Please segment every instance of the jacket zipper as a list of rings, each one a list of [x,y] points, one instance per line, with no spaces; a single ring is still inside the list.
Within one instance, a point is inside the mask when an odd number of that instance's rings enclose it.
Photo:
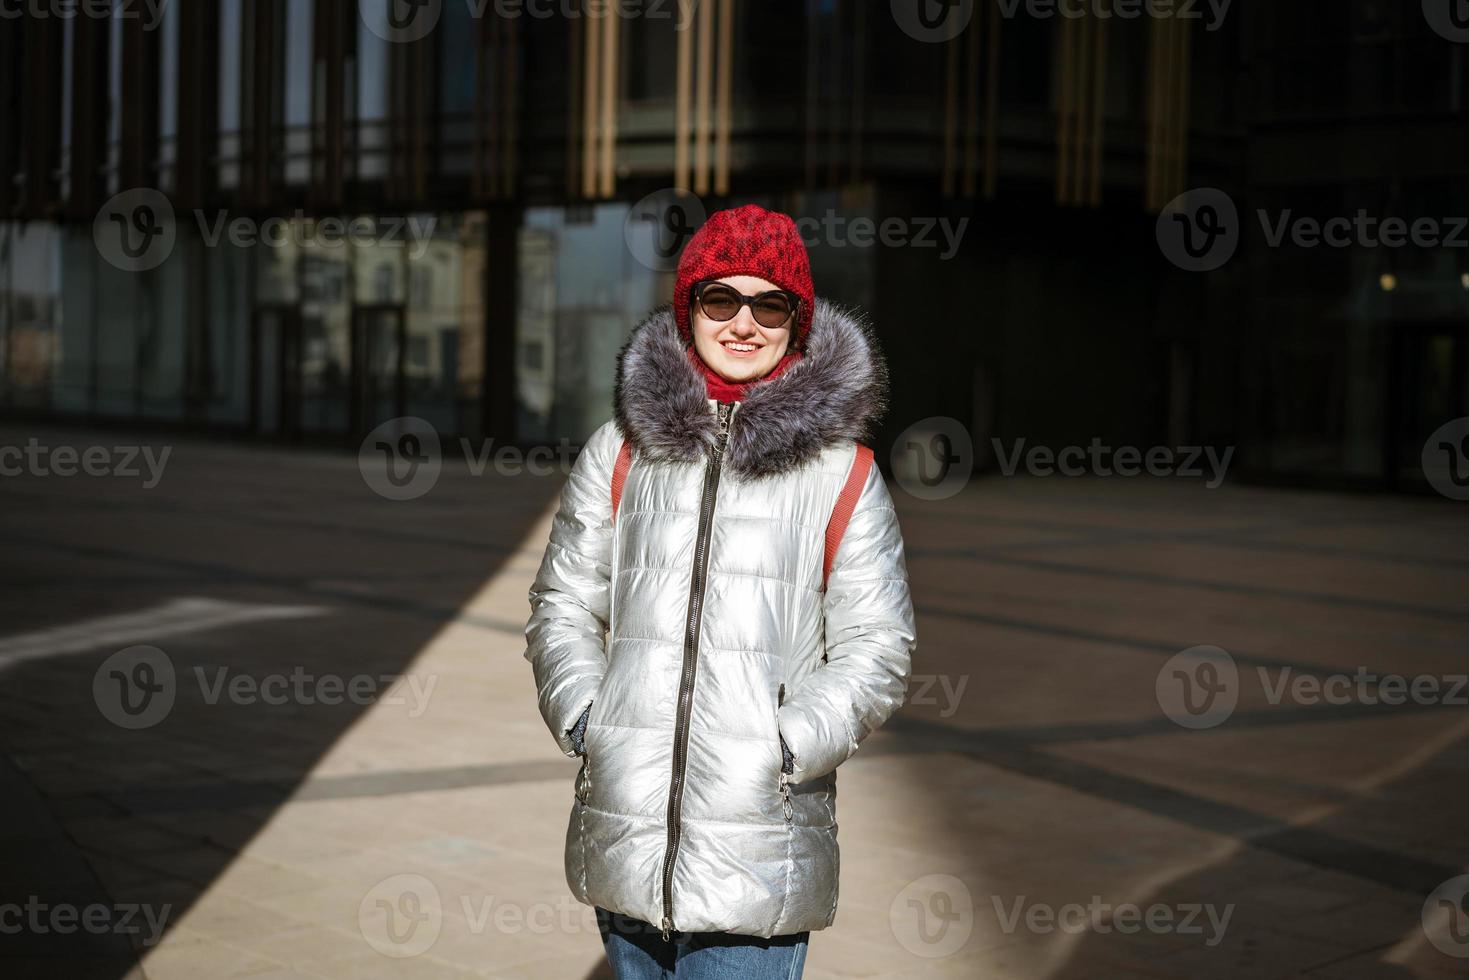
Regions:
[[[695,548],[688,606],[680,688],[678,696],[672,769],[667,814],[667,841],[662,873],[663,915],[660,927],[662,939],[666,942],[674,928],[672,891],[673,873],[681,838],[681,805],[686,773],[688,740],[693,691],[697,670],[698,647],[713,515],[724,454],[735,406],[731,403],[717,403],[719,435],[713,457],[706,467]]]

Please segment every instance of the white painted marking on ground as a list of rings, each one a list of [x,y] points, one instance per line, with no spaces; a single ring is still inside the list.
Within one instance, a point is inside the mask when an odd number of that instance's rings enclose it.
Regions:
[[[184,597],[138,612],[99,617],[8,637],[0,638],[0,669],[30,660],[107,648],[120,648],[138,642],[154,642],[163,638],[251,622],[302,618],[321,615],[328,611],[323,607],[243,603],[199,597]]]

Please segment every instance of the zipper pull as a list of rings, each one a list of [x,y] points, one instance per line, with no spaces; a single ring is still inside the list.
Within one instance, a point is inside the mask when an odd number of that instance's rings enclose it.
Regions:
[[[716,458],[722,458],[725,450],[729,435],[734,408],[733,404],[720,402],[717,407],[717,412],[719,431],[718,441],[715,450]]]
[[[669,940],[670,932],[672,925],[671,919],[665,915],[661,921],[660,927],[662,940],[666,942]]]
[[[788,782],[788,775],[782,771],[779,780],[780,793],[782,798],[782,807],[784,816],[786,821],[789,822],[793,819],[793,809]]]

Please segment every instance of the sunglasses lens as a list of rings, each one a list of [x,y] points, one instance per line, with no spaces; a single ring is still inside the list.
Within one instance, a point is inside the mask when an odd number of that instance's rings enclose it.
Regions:
[[[790,317],[792,310],[791,305],[785,296],[778,294],[767,294],[759,297],[754,305],[754,316],[758,323],[768,328],[775,328],[784,325]]]
[[[732,319],[738,312],[741,306],[738,296],[732,289],[722,286],[708,286],[700,293],[700,304],[706,316],[715,321],[726,321]]]

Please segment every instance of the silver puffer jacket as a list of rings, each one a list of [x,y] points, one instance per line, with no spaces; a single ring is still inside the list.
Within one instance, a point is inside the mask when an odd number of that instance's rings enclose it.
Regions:
[[[526,631],[542,715],[567,756],[584,746],[565,848],[567,882],[578,899],[655,925],[666,931],[719,931],[765,937],[821,929],[833,922],[839,892],[835,769],[902,703],[916,637],[902,542],[891,498],[876,465],[868,475],[823,591],[824,531],[855,454],[885,408],[886,370],[865,328],[853,315],[819,300],[803,359],[732,407],[711,401],[678,336],[670,307],[657,309],[634,333],[619,357],[615,418],[596,431],[578,457],[561,497],[546,552],[530,594],[532,613]],[[614,522],[609,484],[623,438],[635,451]],[[791,773],[782,765],[781,739],[795,756]],[[590,705],[583,742],[572,732]]]

